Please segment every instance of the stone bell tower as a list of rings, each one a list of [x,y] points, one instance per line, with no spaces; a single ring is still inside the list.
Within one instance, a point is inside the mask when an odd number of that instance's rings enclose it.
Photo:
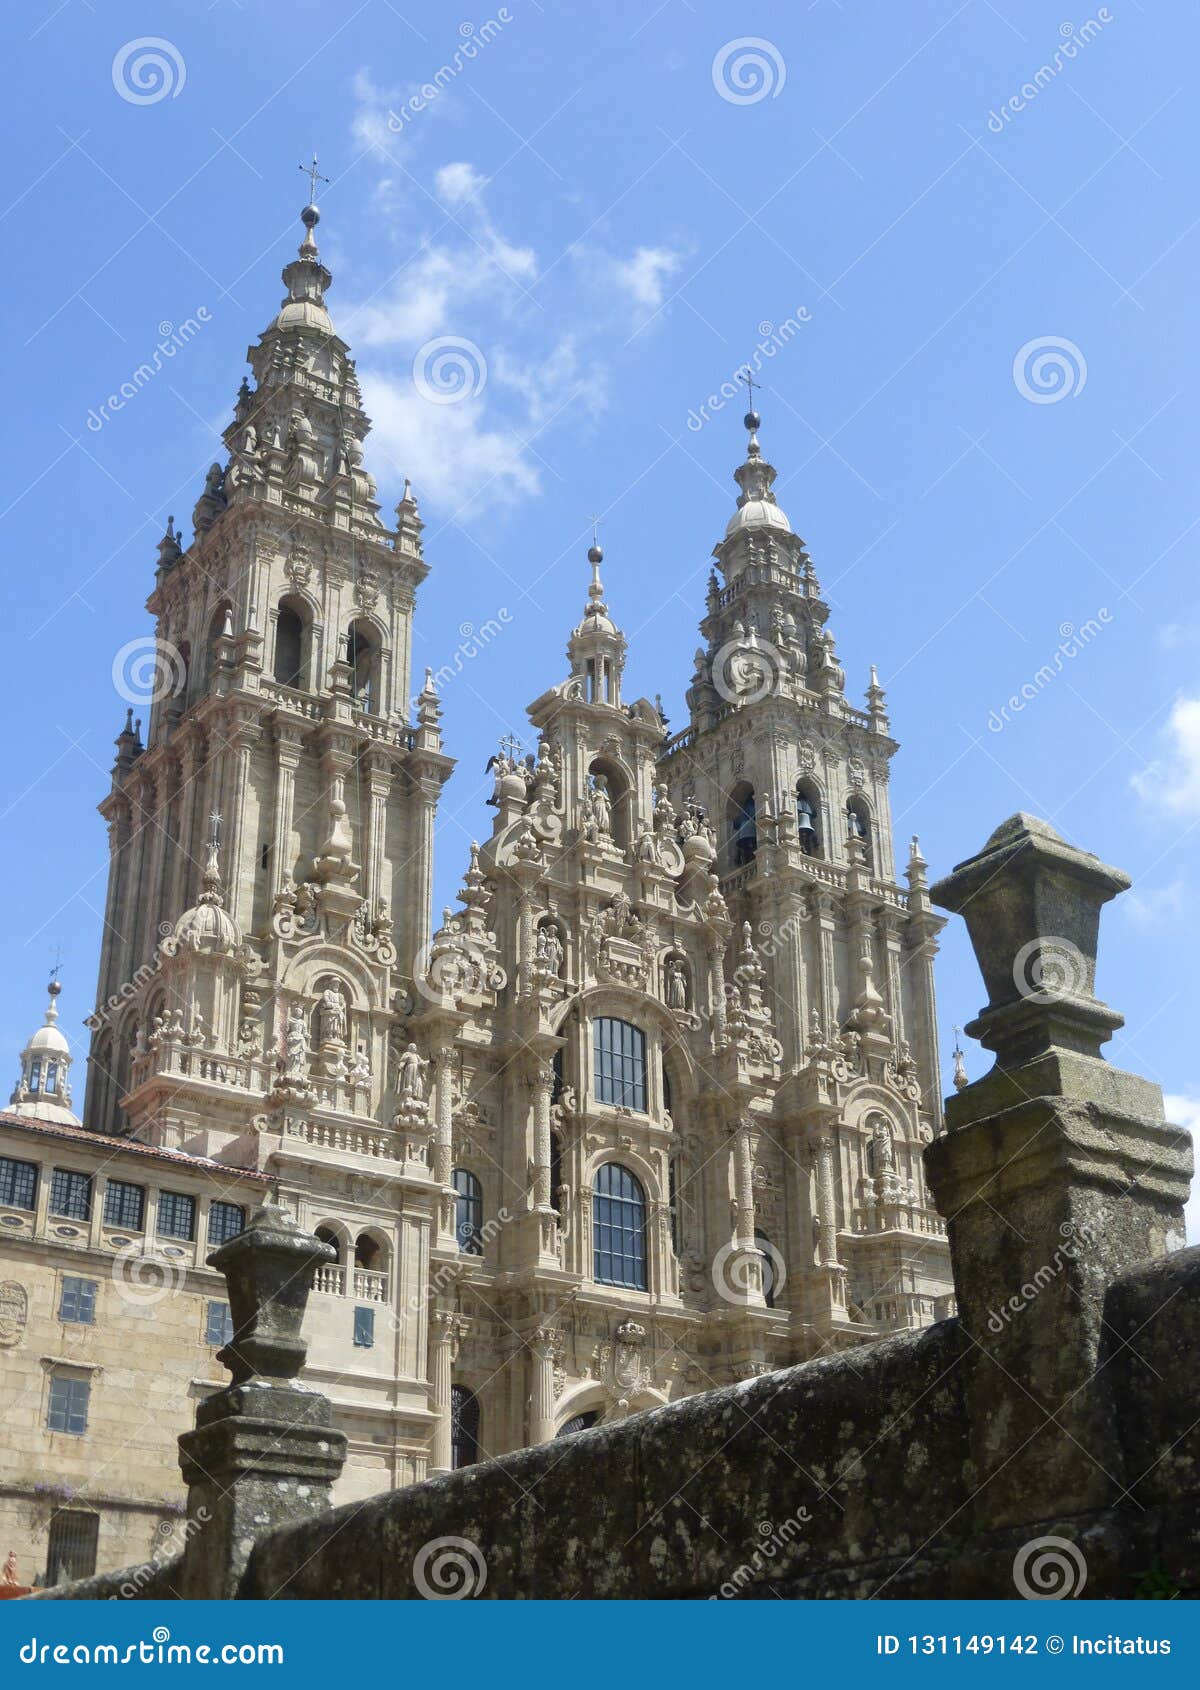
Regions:
[[[888,788],[889,763],[896,749],[874,669],[863,710],[849,703],[812,560],[774,496],[775,469],[762,457],[757,413],[749,412],[747,457],[735,473],[740,497],[715,554],[689,701],[691,724],[665,744],[659,767],[676,807],[698,806],[716,834],[719,885],[735,923],[749,922],[767,974],[767,999],[783,1049],[783,1075],[754,1175],[758,1207],[773,1238],[787,1240],[793,1302],[821,1344],[926,1322],[945,1310],[951,1283],[944,1229],[925,1187],[921,1152],[940,1124],[940,1089],[932,966],[941,919],[931,913],[924,862],[914,837],[903,888],[897,881]]]
[[[411,632],[416,590],[426,575],[417,505],[407,484],[391,528],[385,524],[362,451],[369,430],[353,361],[325,306],[332,278],[316,247],[317,207],[308,205],[298,256],[283,269],[286,298],[248,356],[253,380],[243,380],[225,437],[226,461],[212,465],[193,511],[191,544],[169,520],[147,606],[155,620],[155,676],[145,743],[131,713],[119,737],[111,790],[100,808],[109,825],[111,860],[85,1114],[87,1126],[219,1154],[286,1078],[296,1095],[338,1116],[379,1119],[388,1106],[387,1030],[397,994],[428,941],[434,812],[452,765],[442,752],[437,699],[427,683],[411,724]]]

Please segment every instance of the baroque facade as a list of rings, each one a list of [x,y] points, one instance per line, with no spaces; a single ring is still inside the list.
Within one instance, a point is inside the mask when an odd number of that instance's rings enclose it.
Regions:
[[[81,1242],[98,1276],[115,1251],[161,1262],[164,1240],[151,1211],[114,1232],[104,1219],[110,1164],[131,1154],[190,1169],[202,1198],[174,1293],[194,1302],[173,1374],[181,1401],[154,1450],[105,1451],[148,1518],[172,1498],[174,1439],[213,1363],[203,1215],[224,1186],[262,1186],[339,1254],[317,1277],[307,1375],[329,1395],[350,1444],[342,1501],[933,1319],[952,1306],[946,1235],[923,1183],[921,1149],[938,1131],[941,1107],[932,967],[938,929],[916,840],[898,883],[886,781],[895,744],[874,675],[863,711],[849,704],[812,563],[775,499],[753,412],[736,506],[714,557],[685,731],[670,736],[659,705],[622,696],[627,644],[608,609],[595,545],[586,607],[567,644],[567,674],[529,704],[529,748],[510,739],[493,760],[492,832],[471,850],[456,909],[430,919],[437,798],[451,771],[429,673],[410,720],[412,618],[425,564],[417,503],[407,485],[389,528],[363,460],[368,427],[349,350],[330,320],[312,206],[281,310],[248,355],[251,372],[193,515],[191,544],[168,523],[150,599],[162,669],[145,736],[127,719],[105,801],[111,861],[83,1128],[61,1124],[94,1182]],[[0,1200],[2,1277],[17,1284],[22,1250],[49,1245],[52,1216]],[[38,1134],[71,1100],[30,1089],[31,1043],[5,1135]],[[26,1465],[52,1457],[33,1437]]]

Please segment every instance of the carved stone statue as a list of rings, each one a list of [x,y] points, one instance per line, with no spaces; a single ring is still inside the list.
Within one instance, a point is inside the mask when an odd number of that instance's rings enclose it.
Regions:
[[[589,818],[585,829],[587,837],[593,843],[611,837],[612,806],[606,778],[603,774],[591,777],[588,801]]]
[[[536,956],[538,961],[546,970],[556,976],[561,975],[564,959],[564,952],[562,943],[557,927],[550,922],[538,928]]]
[[[425,1075],[429,1063],[420,1056],[415,1043],[410,1042],[400,1059],[397,1072],[397,1088],[401,1098],[412,1099],[419,1102],[425,1099]]]
[[[303,1008],[295,1002],[289,1010],[285,1031],[285,1073],[288,1078],[306,1081],[308,1074],[309,1041]]]
[[[670,958],[666,964],[665,985],[665,995],[667,1006],[674,1010],[686,1010],[688,1006],[687,995],[687,974],[685,965],[680,958]]]
[[[322,991],[320,1007],[320,1025],[322,1042],[332,1042],[345,1043],[348,1026],[347,1006],[345,996],[340,984],[333,982]]]

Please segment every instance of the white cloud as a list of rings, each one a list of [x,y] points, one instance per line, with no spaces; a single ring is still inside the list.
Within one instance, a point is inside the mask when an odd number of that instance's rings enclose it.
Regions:
[[[435,187],[438,197],[448,205],[458,205],[475,197],[484,188],[487,179],[468,162],[458,162],[443,166],[436,172]]]
[[[650,312],[656,312],[663,304],[668,281],[677,273],[681,263],[681,256],[669,247],[638,247],[628,260],[612,260],[612,274],[617,287],[627,294],[632,302]]]
[[[1172,1124],[1186,1128],[1192,1133],[1194,1140],[1200,1141],[1200,1099],[1180,1094],[1165,1094],[1164,1103],[1167,1120]],[[1191,1194],[1185,1209],[1186,1238],[1189,1245],[1200,1244],[1200,1181],[1194,1181]]]
[[[360,370],[365,407],[374,424],[367,444],[368,460],[380,480],[396,486],[405,475],[411,478],[418,497],[446,512],[457,510],[485,491],[490,502],[504,504],[539,491],[540,474],[525,452],[519,430],[507,423],[490,420],[485,399],[465,399],[461,403],[433,406],[414,389],[410,370],[398,376],[381,369]]]
[[[1200,698],[1181,697],[1174,705],[1166,728],[1167,754],[1132,776],[1132,785],[1141,797],[1170,812],[1200,815]]]
[[[1152,928],[1173,923],[1190,909],[1191,901],[1189,889],[1184,878],[1180,876],[1160,887],[1150,888],[1137,884],[1120,900],[1118,907],[1127,919],[1142,928]]]

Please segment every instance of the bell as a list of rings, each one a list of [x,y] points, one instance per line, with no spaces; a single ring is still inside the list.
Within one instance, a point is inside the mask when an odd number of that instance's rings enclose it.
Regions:
[[[812,803],[806,798],[802,796],[797,799],[797,817],[798,829],[801,834],[816,834],[815,815]]]

